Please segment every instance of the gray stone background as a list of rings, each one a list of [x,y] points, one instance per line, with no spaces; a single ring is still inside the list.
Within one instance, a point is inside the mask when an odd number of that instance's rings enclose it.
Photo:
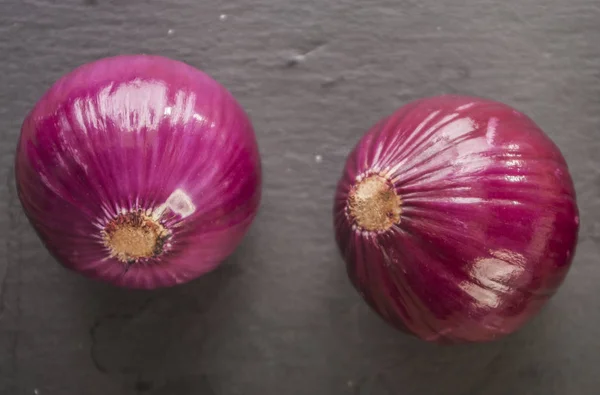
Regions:
[[[600,0],[228,0],[0,0],[0,231],[0,394],[44,395],[218,395],[397,395],[599,394],[600,382],[600,315],[598,245],[600,238],[600,169],[598,165],[600,113]],[[335,246],[330,215],[334,187],[349,149],[372,123],[409,100],[441,93],[473,94],[501,100],[529,114],[560,146],[574,175],[583,222],[575,263],[562,289],[542,313],[516,334],[492,344],[443,347],[423,343],[391,329],[369,310],[349,284]],[[15,194],[12,164],[21,121],[37,99],[58,77],[85,62],[114,54],[143,52],[170,56],[205,70],[231,90],[253,118],[263,157],[265,181],[261,212],[242,246],[220,269],[185,286],[154,292],[129,292],[87,280],[61,268],[48,255],[23,216]]]

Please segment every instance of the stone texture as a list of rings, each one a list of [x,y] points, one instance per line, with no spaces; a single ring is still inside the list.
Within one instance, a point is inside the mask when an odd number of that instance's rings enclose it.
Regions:
[[[595,0],[347,0],[329,1],[257,0],[253,1],[181,0],[1,0],[0,5],[0,195],[0,395],[38,394],[263,395],[414,395],[597,394],[600,387],[600,339],[599,257],[600,225],[600,167],[598,163],[600,115],[600,3]],[[362,133],[375,121],[411,99],[440,93],[476,94],[507,102],[530,115],[561,147],[575,178],[582,220],[579,250],[566,283],[546,309],[520,332],[494,344],[443,347],[425,344],[391,330],[367,308],[350,286],[335,246],[330,216],[333,192],[346,155]],[[140,52],[160,54],[182,60],[207,71],[231,90],[252,116],[263,156],[265,181],[262,210],[242,247],[220,269],[189,285],[153,293],[124,291],[86,280],[59,267],[44,249],[22,214],[15,192],[11,166],[21,120],[52,82],[79,64],[109,55]]]

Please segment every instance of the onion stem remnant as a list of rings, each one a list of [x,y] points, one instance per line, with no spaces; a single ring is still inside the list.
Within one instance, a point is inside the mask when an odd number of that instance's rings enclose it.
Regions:
[[[379,175],[373,174],[359,180],[350,192],[348,199],[347,206],[348,213],[356,225],[364,230],[378,232],[385,231],[400,222],[401,206],[401,200],[395,191],[391,182]]]
[[[118,215],[116,218],[109,222],[102,233],[104,243],[110,252],[111,256],[116,258],[123,263],[135,263],[142,259],[153,258],[159,256],[163,251],[164,245],[170,233],[157,221],[138,210]]]

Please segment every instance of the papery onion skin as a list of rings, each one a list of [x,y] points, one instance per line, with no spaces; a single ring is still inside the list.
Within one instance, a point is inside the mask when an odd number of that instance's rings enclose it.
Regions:
[[[83,65],[60,79],[47,91],[24,121],[17,150],[15,169],[18,192],[24,211],[48,250],[63,265],[84,275],[123,287],[149,289],[185,283],[213,269],[237,247],[256,215],[261,198],[261,170],[260,157],[252,124],[242,107],[226,89],[206,74],[184,63],[159,56],[139,55],[124,55],[103,59]]]
[[[574,186],[565,161],[559,149],[530,118],[507,105],[481,98],[458,96],[437,96],[411,102],[375,125],[363,136],[349,156],[335,195],[334,216],[337,243],[346,263],[350,280],[366,301],[383,319],[397,328],[427,341],[442,343],[482,342],[495,340],[516,331],[547,302],[564,280],[572,261],[577,243],[579,220]],[[395,212],[381,193],[395,192],[399,203],[399,217],[394,220]],[[369,222],[363,218],[372,213],[376,218]]]

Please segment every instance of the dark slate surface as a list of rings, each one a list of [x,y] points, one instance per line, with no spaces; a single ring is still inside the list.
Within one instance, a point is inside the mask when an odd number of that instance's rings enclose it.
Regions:
[[[598,164],[600,115],[600,3],[596,0],[305,0],[201,0],[0,0],[0,168],[2,179],[0,186],[0,394],[173,395],[267,395],[410,395],[599,394],[600,382],[599,298],[600,168]],[[429,345],[393,331],[369,310],[350,286],[334,244],[330,216],[332,193],[345,156],[361,134],[376,120],[407,101],[423,96],[449,92],[481,95],[504,101],[531,115],[561,147],[574,174],[581,209],[582,227],[578,253],[567,281],[548,307],[521,331],[495,344],[449,347]],[[87,280],[63,269],[51,259],[24,218],[15,195],[11,164],[20,124],[29,108],[57,77],[82,63],[113,54],[139,52],[163,54],[202,68],[231,89],[252,116],[263,155],[265,180],[262,210],[242,247],[218,271],[188,285],[152,293],[123,291]]]

